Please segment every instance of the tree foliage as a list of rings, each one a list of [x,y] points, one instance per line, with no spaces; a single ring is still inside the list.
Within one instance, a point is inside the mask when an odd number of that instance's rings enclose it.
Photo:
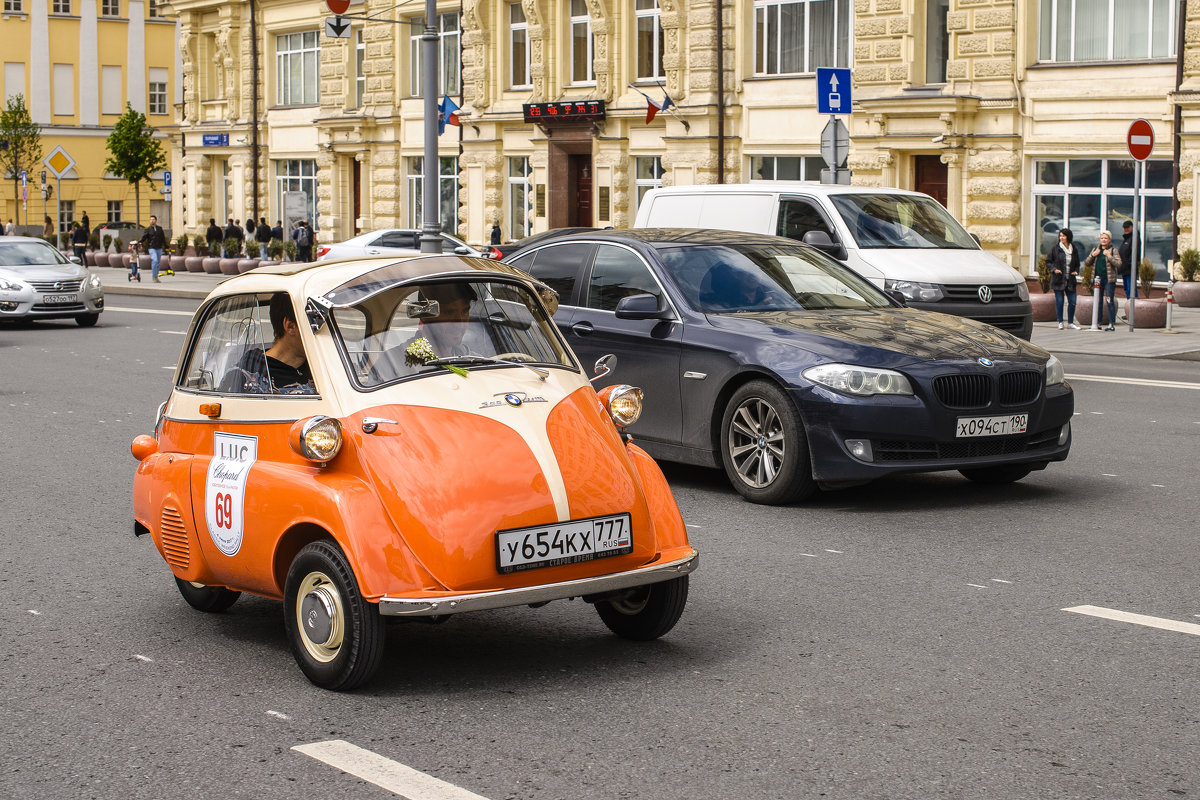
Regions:
[[[19,176],[22,171],[33,171],[42,157],[42,147],[40,139],[41,128],[37,123],[33,123],[22,94],[16,94],[9,97],[5,108],[0,113],[0,170],[6,178],[13,180],[14,199],[20,204]]]
[[[140,185],[144,180],[154,187],[152,176],[167,167],[165,152],[160,142],[154,137],[155,129],[148,124],[145,116],[127,103],[125,112],[117,122],[106,142],[109,155],[105,163],[106,171],[133,184],[135,189],[136,222],[140,226]]]

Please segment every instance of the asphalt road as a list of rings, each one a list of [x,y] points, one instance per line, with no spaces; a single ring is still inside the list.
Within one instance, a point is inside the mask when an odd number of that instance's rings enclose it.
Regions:
[[[665,639],[645,645],[617,640],[580,601],[469,615],[439,626],[408,624],[390,628],[385,667],[368,689],[348,695],[320,691],[306,682],[287,651],[280,604],[245,596],[225,615],[203,615],[185,606],[152,542],[132,536],[130,440],[152,428],[155,408],[164,400],[195,301],[113,296],[98,328],[52,323],[0,328],[0,407],[7,457],[0,487],[0,599],[14,619],[0,656],[0,798],[395,798],[396,794],[291,748],[340,739],[490,800],[650,798],[1169,798],[1200,794],[1200,692],[1195,677],[1200,609],[1195,580],[1200,445],[1200,363],[1063,355],[1077,396],[1072,457],[1011,487],[978,487],[952,474],[903,478],[822,495],[802,508],[767,508],[741,502],[717,471],[665,467],[702,558],[683,621]],[[1182,623],[1174,631],[1063,610],[1090,605]],[[444,787],[422,798],[463,797]]]

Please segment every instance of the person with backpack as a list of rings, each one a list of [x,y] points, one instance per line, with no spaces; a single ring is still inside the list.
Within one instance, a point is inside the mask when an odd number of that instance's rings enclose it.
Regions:
[[[306,220],[302,220],[298,223],[298,227],[293,232],[292,237],[297,246],[297,261],[306,262],[312,261],[313,233]]]

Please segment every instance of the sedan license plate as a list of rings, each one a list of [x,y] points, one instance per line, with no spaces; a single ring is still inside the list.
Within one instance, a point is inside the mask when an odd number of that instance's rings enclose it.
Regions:
[[[42,299],[43,303],[48,304],[72,304],[78,302],[78,294],[59,294],[57,295],[44,295]]]
[[[557,566],[625,554],[632,551],[631,523],[629,513],[582,520],[575,520],[542,526],[500,531],[496,534],[497,565],[501,574],[544,567]]]
[[[961,417],[957,418],[956,438],[969,438],[1008,435],[1026,433],[1028,423],[1028,414],[1017,414],[1005,416],[979,417]]]

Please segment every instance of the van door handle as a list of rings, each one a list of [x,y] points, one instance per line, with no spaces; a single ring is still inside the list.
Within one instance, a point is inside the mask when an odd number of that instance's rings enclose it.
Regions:
[[[583,336],[591,334],[595,329],[593,323],[586,321],[581,321],[572,324],[571,327],[572,331],[578,335]]]

